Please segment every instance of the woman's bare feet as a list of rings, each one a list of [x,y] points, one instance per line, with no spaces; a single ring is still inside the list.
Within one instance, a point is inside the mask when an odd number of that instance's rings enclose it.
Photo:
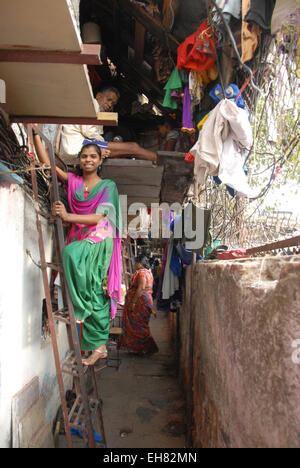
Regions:
[[[93,350],[92,354],[86,359],[83,359],[82,361],[83,365],[87,366],[91,366],[95,364],[99,359],[106,359],[107,357],[107,352],[106,345],[104,344],[98,348]]]

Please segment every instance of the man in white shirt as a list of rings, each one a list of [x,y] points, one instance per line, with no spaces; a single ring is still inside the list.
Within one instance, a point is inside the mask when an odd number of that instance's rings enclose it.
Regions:
[[[157,154],[143,148],[134,142],[110,142],[106,143],[103,137],[103,126],[99,125],[62,125],[59,129],[55,143],[55,151],[61,159],[77,157],[78,153],[82,146],[84,140],[89,139],[94,139],[103,142],[103,149],[108,157],[117,157],[125,155],[130,155],[139,159],[157,161]],[[107,86],[100,89],[96,94],[96,100],[100,112],[111,112],[117,103],[120,97],[119,91],[112,86]]]

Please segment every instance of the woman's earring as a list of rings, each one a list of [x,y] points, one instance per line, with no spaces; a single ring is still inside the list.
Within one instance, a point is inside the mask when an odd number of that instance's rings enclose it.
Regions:
[[[102,171],[102,165],[99,165],[98,168],[97,172],[98,176],[100,176]]]

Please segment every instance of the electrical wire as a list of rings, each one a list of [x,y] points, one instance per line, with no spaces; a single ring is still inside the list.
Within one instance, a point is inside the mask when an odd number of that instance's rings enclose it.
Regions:
[[[237,46],[235,39],[233,35],[230,27],[224,16],[223,12],[222,11],[217,4],[215,0],[206,0],[207,8],[208,6],[208,2],[212,3],[216,9],[222,20],[226,29],[234,50],[236,56],[238,60],[238,61],[242,67],[249,75],[250,79],[250,83],[253,89],[257,91],[259,94],[264,95],[263,91],[254,83],[253,76],[253,72],[250,67],[249,67],[244,63],[242,62]]]

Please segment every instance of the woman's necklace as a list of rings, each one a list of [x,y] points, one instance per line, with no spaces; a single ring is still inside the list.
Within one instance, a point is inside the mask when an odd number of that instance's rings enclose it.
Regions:
[[[84,190],[85,192],[89,192],[90,191],[89,187],[85,181],[84,184]],[[91,181],[90,183],[92,186],[92,188],[96,186],[94,185],[97,185],[98,182],[102,180],[101,178],[99,181]]]

